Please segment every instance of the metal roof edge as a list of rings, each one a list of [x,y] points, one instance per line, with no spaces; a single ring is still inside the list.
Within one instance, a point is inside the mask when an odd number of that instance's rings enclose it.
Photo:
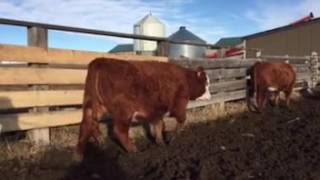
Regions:
[[[241,37],[245,40],[250,39],[258,36],[271,34],[272,33],[281,31],[293,28],[298,27],[312,23],[316,23],[316,22],[320,21],[320,17],[316,18],[315,18],[309,21],[300,23],[298,24],[290,24],[283,26],[282,26],[275,28],[260,32],[256,33],[255,33]]]

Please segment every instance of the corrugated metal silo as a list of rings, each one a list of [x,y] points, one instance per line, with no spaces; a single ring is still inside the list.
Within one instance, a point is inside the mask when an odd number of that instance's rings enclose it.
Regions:
[[[134,34],[144,35],[161,37],[165,37],[165,26],[160,20],[155,17],[154,17],[151,13],[147,15],[141,20],[134,25]],[[148,51],[155,51],[157,48],[157,42],[153,41],[139,40],[134,40],[134,51],[143,51],[141,52]]]
[[[207,48],[202,46],[189,45],[185,44],[175,44],[171,43],[170,45],[169,56],[171,58],[178,58],[182,57],[191,58],[204,58]],[[206,41],[203,40],[191,32],[186,29],[186,27],[182,26],[181,26],[178,31],[169,36],[169,40],[173,41],[186,42],[190,42],[206,44]]]

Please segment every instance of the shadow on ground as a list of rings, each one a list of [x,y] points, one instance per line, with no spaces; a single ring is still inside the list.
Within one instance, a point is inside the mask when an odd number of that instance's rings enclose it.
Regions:
[[[88,144],[85,159],[80,163],[75,162],[72,158],[74,151],[70,149],[59,149],[54,147],[26,159],[17,157],[13,159],[0,161],[0,175],[6,179],[71,179],[128,179],[132,180],[137,179],[151,180],[162,179],[263,179],[300,179],[320,179],[320,103],[314,100],[306,99],[302,101],[293,103],[291,109],[283,107],[279,109],[268,109],[262,114],[258,114],[246,112],[236,113],[225,112],[223,117],[213,120],[190,125],[166,146],[157,146],[144,139],[138,140],[139,153],[131,154],[126,154],[114,143],[109,141],[102,147],[97,147],[92,144]],[[227,108],[236,109],[245,105],[242,103],[231,103]]]

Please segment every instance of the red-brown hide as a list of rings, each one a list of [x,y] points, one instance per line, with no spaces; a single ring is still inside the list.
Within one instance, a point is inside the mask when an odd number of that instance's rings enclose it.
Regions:
[[[187,69],[171,63],[156,62],[148,61],[126,61],[103,58],[98,58],[89,63],[85,85],[85,89],[83,107],[83,118],[80,127],[79,141],[77,148],[78,152],[82,154],[86,143],[92,135],[99,144],[101,135],[98,125],[98,121],[103,114],[107,113],[112,116],[113,124],[113,132],[116,137],[124,148],[129,152],[137,151],[136,147],[131,141],[128,135],[130,125],[134,122],[147,122],[151,125],[156,142],[162,144],[163,118],[167,112],[178,121],[177,127],[181,127],[185,121],[186,117],[186,107],[189,100],[194,100],[204,94],[208,85],[208,79],[202,67],[200,67],[196,70]]]
[[[256,93],[256,99],[259,110],[260,109],[264,108],[269,95],[272,95],[274,98],[277,106],[279,102],[279,95],[282,90],[285,95],[287,105],[289,105],[290,98],[296,78],[296,74],[293,68],[290,64],[284,63],[275,63],[261,62],[257,62],[249,69],[250,81],[248,89],[249,91],[249,98],[253,97],[254,93]],[[251,111],[250,105],[248,105],[250,109]]]

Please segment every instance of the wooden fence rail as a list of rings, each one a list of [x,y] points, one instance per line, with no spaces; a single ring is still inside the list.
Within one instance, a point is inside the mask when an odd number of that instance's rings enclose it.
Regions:
[[[104,57],[116,59],[129,60],[148,60],[168,62],[168,57],[149,56],[143,55],[144,56],[132,55],[117,55],[108,53],[104,53],[87,51],[81,51],[61,49],[51,48],[28,47],[24,46],[10,45],[6,45],[0,44],[0,60],[10,62],[35,63],[46,63],[56,65],[54,64],[65,65],[86,65],[93,59],[97,57]]]

